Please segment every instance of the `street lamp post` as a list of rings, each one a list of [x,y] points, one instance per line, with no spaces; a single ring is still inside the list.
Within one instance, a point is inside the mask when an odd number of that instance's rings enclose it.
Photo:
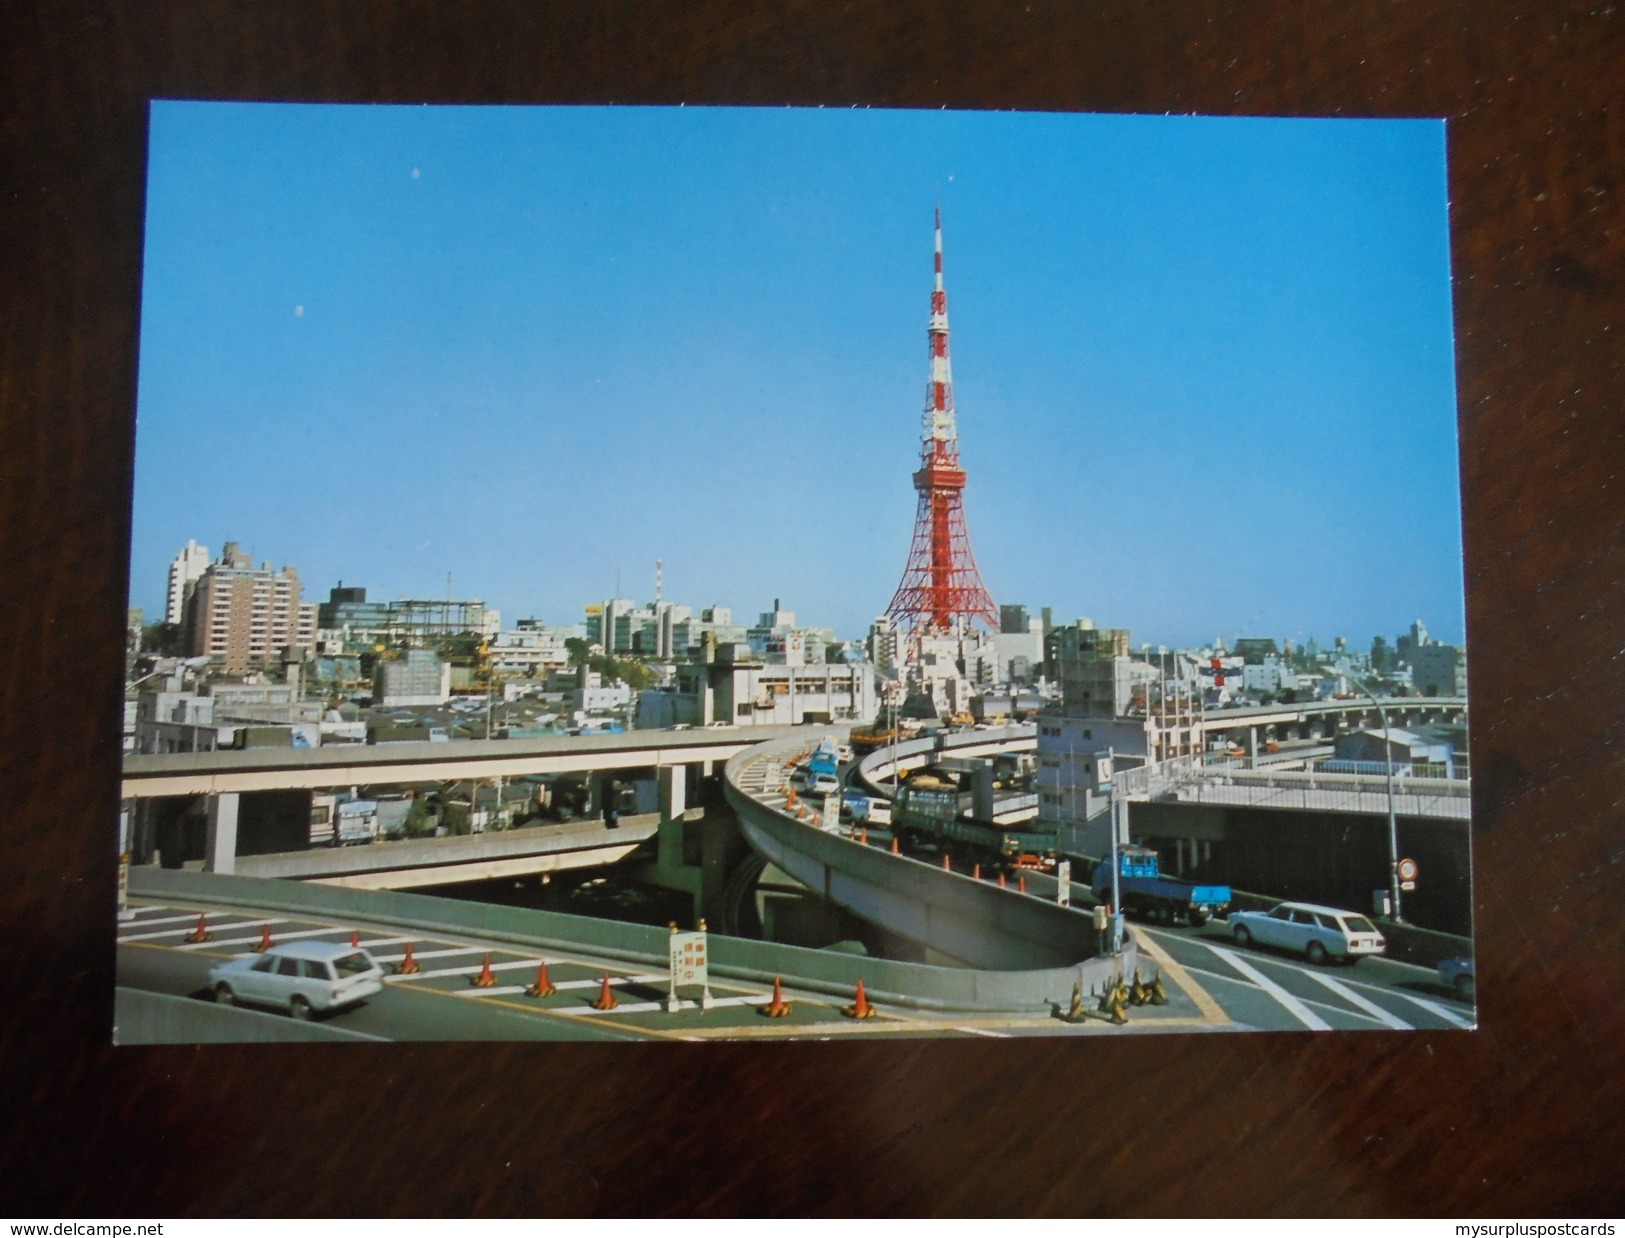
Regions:
[[[1399,875],[1399,859],[1397,841],[1397,824],[1393,783],[1391,735],[1386,710],[1368,686],[1358,677],[1349,672],[1348,678],[1370,699],[1377,710],[1383,727],[1384,743],[1384,766],[1386,786],[1388,815],[1388,836],[1390,867],[1389,883],[1393,923],[1404,923],[1401,910]]]

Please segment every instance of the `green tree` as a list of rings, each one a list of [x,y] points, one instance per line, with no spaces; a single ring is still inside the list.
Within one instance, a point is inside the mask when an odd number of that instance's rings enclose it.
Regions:
[[[578,637],[567,637],[564,642],[571,666],[579,667],[588,663],[590,656],[590,647],[587,641]]]
[[[141,649],[145,652],[149,652],[165,656],[179,656],[184,653],[183,644],[184,634],[180,625],[162,622],[145,626],[142,630]]]

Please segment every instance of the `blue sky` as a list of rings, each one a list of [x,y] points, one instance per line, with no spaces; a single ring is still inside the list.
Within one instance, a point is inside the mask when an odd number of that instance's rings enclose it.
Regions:
[[[932,207],[940,198],[967,517],[982,573],[996,600],[1131,629],[1135,642],[1191,644],[1238,636],[1391,638],[1419,615],[1442,640],[1462,637],[1463,601],[1443,123],[786,109],[399,107],[158,102],[152,106],[130,600],[161,612],[166,565],[188,538],[298,567],[309,599],[343,579],[377,598],[439,596],[480,597],[514,618],[577,622],[583,605],[615,593],[648,601],[663,558],[666,598],[752,618],[778,598],[802,620],[856,638],[888,603],[907,559],[925,382]]]

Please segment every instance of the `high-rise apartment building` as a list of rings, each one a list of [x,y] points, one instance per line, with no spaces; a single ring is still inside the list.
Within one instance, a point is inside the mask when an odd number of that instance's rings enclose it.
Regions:
[[[193,587],[205,572],[209,564],[208,550],[190,538],[187,544],[172,562],[168,570],[168,588],[164,623],[178,625],[184,624],[186,620],[187,606]]]
[[[300,583],[296,569],[290,565],[275,572],[268,561],[256,568],[235,542],[226,542],[221,558],[208,566],[196,583],[188,610],[188,643],[192,654],[212,657],[230,674],[278,662],[283,647],[307,643],[311,636],[309,610],[301,606]]]

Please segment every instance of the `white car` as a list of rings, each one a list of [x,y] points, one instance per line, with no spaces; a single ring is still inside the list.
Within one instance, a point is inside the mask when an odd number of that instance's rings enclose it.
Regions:
[[[383,970],[365,950],[338,943],[299,940],[220,963],[209,970],[209,984],[217,1001],[226,1005],[238,1001],[287,1009],[296,1020],[357,1003],[382,989]]]
[[[1365,916],[1344,910],[1306,903],[1284,902],[1266,912],[1251,911],[1230,913],[1229,922],[1236,944],[1245,947],[1255,943],[1302,954],[1312,964],[1322,964],[1333,958],[1352,965],[1364,956],[1384,954],[1387,942]]]
[[[810,795],[824,795],[839,794],[842,788],[838,778],[834,775],[826,772],[808,773],[805,780],[806,791]]]

